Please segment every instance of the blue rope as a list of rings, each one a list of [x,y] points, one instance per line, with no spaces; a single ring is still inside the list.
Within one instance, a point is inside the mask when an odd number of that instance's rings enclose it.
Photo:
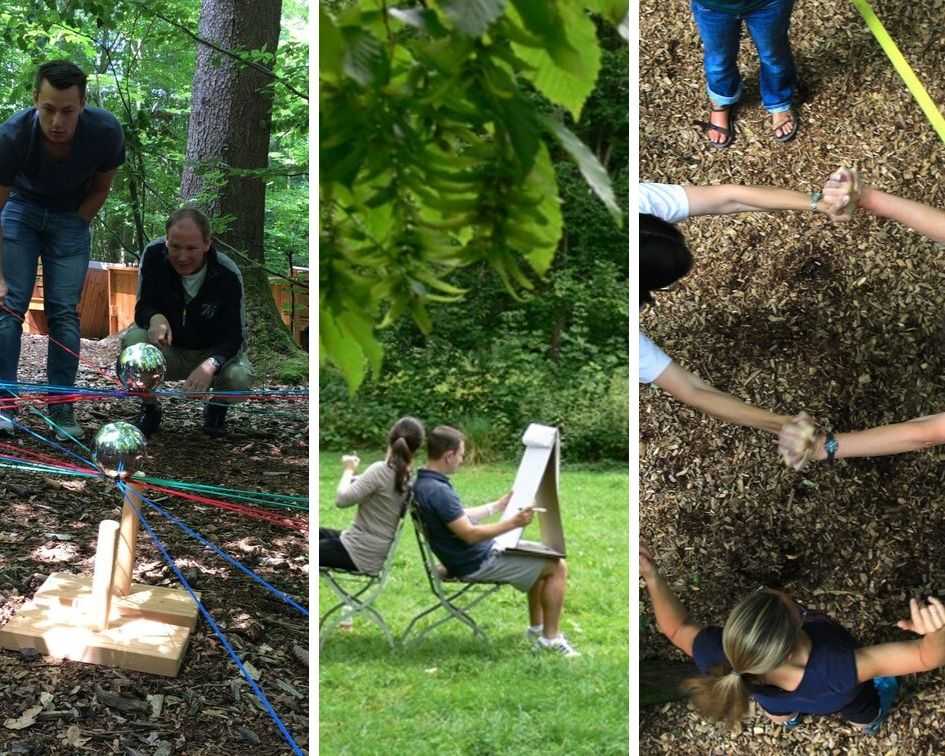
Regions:
[[[0,382],[0,389],[12,392],[14,390],[27,394],[40,393],[47,393],[72,394],[116,398],[129,398],[141,396],[140,392],[133,392],[122,389],[112,389],[90,388],[32,383]],[[309,394],[309,389],[261,389],[257,390],[237,390],[204,392],[200,394],[201,398],[207,393],[211,393],[215,396],[226,397],[261,396],[292,398],[307,398]],[[152,392],[157,396],[192,398],[192,393],[179,389],[157,389]]]
[[[176,525],[187,534],[211,550],[233,567],[238,569],[298,611],[308,619],[310,613],[306,608],[295,601],[283,591],[275,587],[253,571],[215,545],[210,542],[200,534],[191,528],[178,517],[167,511],[145,496],[136,491],[136,495],[149,506]],[[120,486],[124,492],[125,484],[121,482]]]
[[[193,599],[198,609],[237,666],[241,674],[278,728],[297,756],[305,756],[259,686],[252,678],[227,638],[196,594],[155,532],[144,514],[139,508],[134,508],[141,522],[150,537],[177,578]],[[124,496],[128,487],[123,482],[116,480],[116,485]]]
[[[26,432],[30,435],[83,463],[93,468],[97,467],[94,462],[83,457],[67,448],[62,446],[54,441],[34,432],[29,428],[18,421],[14,416],[8,415],[7,419],[11,421],[14,426]],[[81,445],[87,450],[87,446]]]

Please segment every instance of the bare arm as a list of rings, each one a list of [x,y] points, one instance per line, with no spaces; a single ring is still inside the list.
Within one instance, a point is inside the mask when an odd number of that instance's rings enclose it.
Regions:
[[[835,455],[838,458],[883,456],[921,450],[945,443],[945,412],[900,423],[881,426],[861,431],[834,434],[839,446]],[[825,434],[819,434],[815,442],[813,459],[824,460],[828,457],[825,448]]]
[[[802,192],[780,188],[736,185],[718,185],[714,186],[683,186],[688,199],[690,216],[729,214],[743,212],[788,210],[811,211],[810,195]],[[823,200],[819,200],[816,211],[829,214],[831,206]]]
[[[790,416],[776,414],[764,409],[750,405],[709,385],[673,361],[655,381],[657,385],[680,401],[707,414],[729,423],[762,429],[772,433],[777,434],[783,425],[790,420]]]
[[[641,543],[640,550],[640,575],[644,578],[653,606],[658,628],[674,645],[691,657],[695,639],[702,627],[689,622],[688,613],[655,567],[652,556],[647,547]]]
[[[945,211],[910,200],[892,195],[870,187],[864,187],[859,198],[859,207],[874,215],[894,220],[904,225],[936,242],[945,242]]]
[[[78,212],[87,222],[91,222],[105,202],[110,190],[112,182],[118,169],[116,169],[103,173],[96,174],[92,181],[92,185],[89,193],[83,200],[79,207]]]
[[[476,523],[499,512],[504,511],[512,496],[512,492],[508,492],[499,499],[477,507],[466,508],[465,513],[472,522]]]
[[[517,528],[526,526],[532,519],[534,514],[530,507],[522,510],[513,517],[507,520],[489,524],[475,524],[469,516],[470,510],[465,510],[464,515],[448,523],[449,529],[459,538],[469,544],[473,544],[492,539],[504,533]]]
[[[922,635],[921,639],[888,643],[856,649],[856,663],[859,682],[864,682],[878,676],[897,676],[932,670],[945,665],[945,607],[937,598],[931,597],[928,602],[920,604],[915,598],[910,601],[910,619],[898,622],[899,627]]]

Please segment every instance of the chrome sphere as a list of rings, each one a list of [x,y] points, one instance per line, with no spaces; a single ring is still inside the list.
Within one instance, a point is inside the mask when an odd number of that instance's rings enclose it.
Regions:
[[[129,346],[123,350],[118,360],[118,377],[126,388],[133,391],[149,391],[157,387],[163,382],[166,372],[166,362],[163,354],[159,348],[151,344],[145,343],[137,343]]]
[[[126,478],[134,474],[145,455],[146,442],[145,435],[135,426],[125,421],[117,421],[103,426],[95,436],[93,459],[108,477]]]

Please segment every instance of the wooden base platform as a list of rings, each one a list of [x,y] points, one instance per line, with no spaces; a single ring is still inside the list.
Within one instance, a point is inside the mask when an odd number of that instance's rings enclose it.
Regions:
[[[15,650],[31,648],[42,654],[59,658],[117,667],[128,670],[175,677],[178,673],[192,632],[196,625],[198,609],[185,591],[133,583],[127,597],[112,597],[109,628],[101,632],[92,631],[86,609],[90,606],[92,578],[64,573],[54,573],[44,582],[32,601],[20,609],[10,622],[0,628],[0,647]]]

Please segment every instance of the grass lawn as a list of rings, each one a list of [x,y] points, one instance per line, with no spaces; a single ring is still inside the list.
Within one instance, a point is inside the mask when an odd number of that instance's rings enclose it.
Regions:
[[[477,641],[457,620],[442,625],[419,644],[392,653],[379,628],[359,616],[352,631],[334,633],[320,654],[319,752],[327,756],[346,754],[467,754],[477,756],[496,754],[626,754],[628,746],[628,477],[626,467],[579,468],[563,466],[560,495],[570,574],[561,628],[583,656],[572,659],[533,652],[523,635],[528,621],[526,595],[507,586],[474,609],[473,616],[489,637],[489,643]],[[401,634],[413,616],[434,603],[423,569],[412,528],[408,520],[389,583],[375,605],[396,635]],[[499,498],[514,481],[516,464],[463,468],[452,480],[466,507]],[[334,493],[341,471],[340,452],[320,452],[320,525],[342,529],[350,524],[355,510],[334,507]],[[332,590],[319,585],[320,612],[334,605]],[[363,470],[382,453],[359,452]],[[537,525],[531,525],[526,537],[538,539]]]

